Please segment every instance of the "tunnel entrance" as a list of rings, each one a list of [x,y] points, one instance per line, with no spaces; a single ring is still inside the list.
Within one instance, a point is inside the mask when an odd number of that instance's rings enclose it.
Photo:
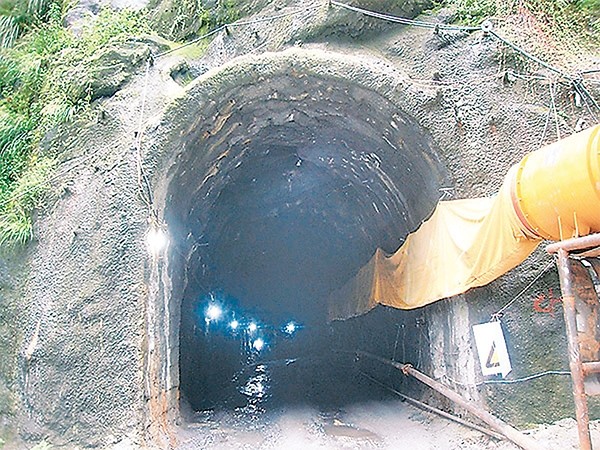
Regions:
[[[439,189],[445,182],[445,172],[431,137],[418,123],[377,93],[352,83],[291,72],[239,86],[198,113],[181,141],[182,150],[171,174],[164,215],[172,234],[172,251],[185,259],[171,278],[181,294],[181,321],[179,329],[180,388],[183,400],[194,410],[233,408],[289,402],[331,404],[378,398],[385,394],[360,377],[349,353],[359,348],[386,356],[424,363],[427,356],[427,335],[421,311],[400,311],[378,308],[364,316],[341,322],[328,323],[328,298],[366,264],[378,247],[392,253],[432,211],[439,197]]]

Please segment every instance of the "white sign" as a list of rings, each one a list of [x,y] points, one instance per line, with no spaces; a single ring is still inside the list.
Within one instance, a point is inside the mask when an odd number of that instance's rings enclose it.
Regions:
[[[503,332],[499,321],[496,321],[473,326],[473,331],[483,376],[501,374],[503,378],[512,370],[509,357]]]

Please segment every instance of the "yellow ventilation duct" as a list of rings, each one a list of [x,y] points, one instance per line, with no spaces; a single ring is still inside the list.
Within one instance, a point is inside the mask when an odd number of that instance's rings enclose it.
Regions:
[[[546,239],[559,240],[586,235],[592,232],[600,231],[600,124],[529,154],[518,164],[511,194],[517,213],[527,230]]]
[[[342,319],[364,313],[379,303],[402,309],[412,309],[465,292],[471,288],[487,284],[521,263],[537,246],[543,238],[558,240],[600,231],[600,124],[530,154],[510,169],[498,194],[493,197],[439,202],[431,217],[409,236],[397,252],[389,256],[379,249],[371,260],[343,287],[330,296],[330,319]]]

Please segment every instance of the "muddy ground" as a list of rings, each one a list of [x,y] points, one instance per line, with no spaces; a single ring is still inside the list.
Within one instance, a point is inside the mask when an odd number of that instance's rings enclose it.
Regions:
[[[333,411],[325,411],[310,407],[291,407],[258,415],[248,414],[244,411],[222,412],[210,411],[196,414],[194,421],[185,423],[180,429],[178,450],[207,449],[366,449],[384,449],[511,450],[519,448],[508,441],[500,441],[428,412],[423,411],[399,399],[358,404]],[[564,419],[552,425],[542,425],[527,432],[547,449],[578,450],[576,423],[573,419]],[[591,425],[594,447],[600,446],[600,425],[596,422]]]

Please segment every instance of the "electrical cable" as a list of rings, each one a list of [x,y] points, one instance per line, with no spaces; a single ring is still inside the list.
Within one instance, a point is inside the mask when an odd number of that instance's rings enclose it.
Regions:
[[[395,16],[372,11],[350,5],[333,0],[331,4],[342,8],[363,14],[372,17],[396,23],[431,29],[440,30],[462,31],[466,32],[483,31],[527,58],[535,62],[570,81],[574,81],[574,78],[563,71],[539,58],[505,38],[489,27],[477,26],[465,26],[451,25],[440,23],[427,22]],[[594,69],[580,72],[580,74],[595,73],[600,71],[600,69]]]
[[[551,99],[551,108],[554,114],[554,119],[556,127],[557,140],[561,140],[560,123],[559,125],[558,115],[556,107],[555,96],[555,91],[556,83],[551,83],[549,86],[550,93]]]
[[[227,25],[223,25],[205,34],[198,37],[179,46],[175,48],[162,52],[158,54],[154,55],[154,59],[157,59],[169,54],[177,51],[194,44],[215,34],[225,29]]]
[[[520,47],[501,36],[493,30],[489,29],[487,33],[492,36],[499,41],[508,46],[517,52],[521,54],[527,58],[535,62],[572,82],[573,78],[561,70],[544,61]]]
[[[548,111],[546,115],[544,127],[538,146],[539,147],[542,145],[545,140],[549,125],[551,112],[551,108],[548,108]]]
[[[572,82],[575,88],[584,99],[587,97],[600,112],[600,106],[580,79],[575,79],[562,71],[537,57],[504,38],[488,27],[476,26],[462,26],[428,22],[400,17],[368,10],[333,0],[329,4],[342,8],[386,21],[435,30],[461,31],[465,32],[484,31],[498,40],[524,56]],[[157,220],[156,213],[152,207],[153,200],[149,180],[140,162],[141,153],[142,125],[149,68],[153,60],[177,51],[218,33],[231,27],[241,27],[274,20],[318,9],[320,5],[300,9],[272,16],[264,17],[246,21],[240,21],[222,25],[207,33],[177,47],[155,55],[151,55],[147,62],[145,78],[145,84],[138,133],[136,137],[136,153],[138,168],[138,183],[140,187],[140,194],[144,202],[151,210],[152,219]],[[98,154],[92,154],[47,180],[42,184],[47,184],[59,179],[76,168],[81,166]],[[0,202],[0,209],[17,199],[28,194],[40,186],[36,185],[15,196],[8,197],[4,202]],[[593,69],[579,72],[580,75],[598,73],[600,69]],[[595,120],[595,115],[590,111],[590,113]]]
[[[578,85],[578,86],[583,92],[590,100],[599,112],[600,110],[600,106],[598,103],[585,86],[583,82],[583,80],[575,80],[574,83]]]
[[[548,370],[523,377],[514,379],[490,380],[481,381],[481,382],[473,384],[468,384],[459,382],[445,375],[444,378],[453,384],[459,386],[466,388],[477,388],[483,385],[504,384],[514,384],[518,383],[531,381],[540,378],[551,375],[571,375],[571,372],[567,370]]]
[[[571,375],[571,372],[566,370],[549,370],[544,372],[538,373],[521,378],[506,380],[487,380],[482,383],[487,385],[494,384],[513,384],[530,381],[536,379],[546,376],[551,375]]]
[[[149,73],[151,60],[148,58],[146,65],[140,105],[140,111],[135,143],[138,184],[140,197],[148,208],[152,219],[158,223],[158,219],[157,214],[154,210],[152,194],[148,177],[143,167],[142,156],[142,140],[144,128],[143,119],[145,109],[148,86]]]
[[[234,22],[222,25],[213,30],[190,41],[175,48],[165,51],[153,56],[155,60],[157,59],[191,45],[207,38],[229,28],[247,26],[265,22],[277,20],[281,18],[287,17],[310,11],[315,10],[321,7],[320,5],[304,8],[272,16],[263,17],[247,21],[242,21]]]
[[[550,261],[539,274],[537,274],[535,278],[523,289],[510,301],[503,307],[495,313],[491,315],[491,320],[496,321],[494,320],[499,320],[502,316],[505,310],[509,308],[513,304],[526,292],[543,276],[550,267],[554,265],[554,261]]]
[[[590,115],[595,122],[598,122],[597,116],[593,112],[588,103],[588,98],[591,100],[592,104],[596,106],[600,112],[600,109],[594,99],[588,91],[582,86],[580,81],[574,79],[573,86],[575,90],[580,96],[586,107]]]
[[[435,23],[416,20],[382,13],[377,12],[353,6],[333,0],[332,0],[330,4],[342,8],[368,16],[396,23],[430,29],[449,31],[459,31],[470,32],[483,30],[481,26],[470,26],[450,25],[442,23]]]

